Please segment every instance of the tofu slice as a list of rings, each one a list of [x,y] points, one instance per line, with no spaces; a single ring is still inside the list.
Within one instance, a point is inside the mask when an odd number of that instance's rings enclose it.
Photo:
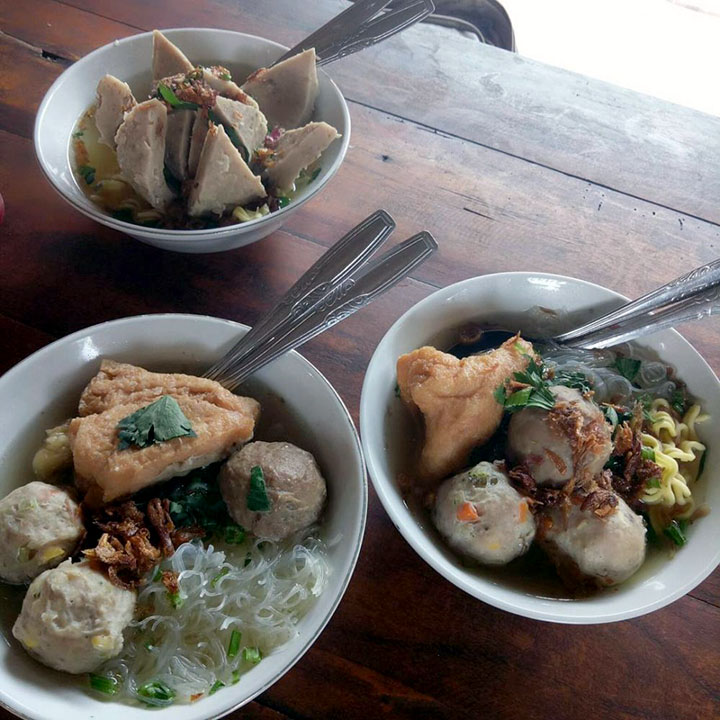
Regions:
[[[267,132],[267,120],[261,111],[251,106],[218,95],[213,112],[217,118],[225,127],[234,130],[237,136],[247,151],[247,158],[251,158],[256,149],[262,146]]]
[[[281,135],[276,145],[274,157],[267,164],[266,176],[271,185],[278,189],[283,191],[292,189],[293,183],[301,171],[317,159],[333,140],[340,137],[335,128],[324,122],[312,122],[301,128],[288,131]]]
[[[255,199],[266,197],[266,191],[259,177],[254,175],[226,134],[222,125],[212,125],[208,130],[198,164],[197,173],[188,199],[188,211],[191,216],[198,216],[210,212],[220,215],[229,207],[243,205]]]
[[[153,53],[152,62],[153,80],[157,81],[163,78],[180,73],[186,73],[194,69],[192,64],[179,48],[172,43],[161,33],[157,30],[153,30]]]
[[[234,395],[214,381],[181,374],[152,373],[136,366],[104,360],[101,369],[82,394],[79,411],[81,416],[70,422],[69,435],[78,487],[87,493],[86,500],[95,505],[110,502],[172,477],[184,475],[194,469],[223,459],[252,437],[261,406],[254,399]],[[131,413],[155,401],[164,394],[173,396],[189,420],[197,437],[180,437],[144,448],[133,447],[118,451],[117,423]]]
[[[165,105],[157,99],[151,99],[135,106],[126,115],[116,134],[117,158],[123,176],[141,196],[147,200],[154,208],[163,210],[174,197],[164,178],[164,165],[167,125],[167,110]]]
[[[116,147],[115,138],[116,133],[124,118],[124,114],[134,107],[137,103],[128,84],[111,75],[105,75],[99,82],[97,88],[97,106],[95,116],[95,120],[99,135],[100,142],[114,149]]]
[[[244,104],[258,108],[258,103],[241,89],[234,81],[225,79],[221,77],[226,69],[216,66],[202,69],[202,77],[205,83],[223,97],[238,101]]]
[[[191,135],[196,114],[195,110],[174,110],[168,113],[165,155],[165,163],[172,174],[181,181],[189,178],[188,163]]]
[[[200,109],[196,113],[191,134],[188,161],[188,173],[190,177],[195,177],[199,160],[210,123],[207,110]]]
[[[263,68],[252,74],[242,86],[242,90],[255,99],[271,127],[279,126],[286,129],[296,128],[308,122],[312,115],[318,93],[318,84],[315,49],[309,49],[284,61],[269,69]]]

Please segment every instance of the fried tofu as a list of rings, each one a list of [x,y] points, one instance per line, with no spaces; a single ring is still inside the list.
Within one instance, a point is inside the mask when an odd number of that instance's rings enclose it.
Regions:
[[[223,459],[252,438],[261,407],[254,399],[235,395],[214,381],[182,374],[153,373],[132,365],[104,360],[100,370],[82,393],[79,408],[79,417],[70,422],[69,434],[77,485],[85,492],[88,503],[97,505],[125,497],[151,485]],[[117,425],[122,419],[157,400],[164,395],[172,396],[191,423],[196,437],[184,436],[141,448],[133,446],[119,451]]]
[[[420,482],[429,486],[466,466],[471,451],[489,440],[500,425],[503,409],[494,396],[494,391],[516,372],[525,370],[533,353],[532,345],[516,336],[507,341],[499,348],[491,352],[462,359],[427,346],[401,356],[397,362],[397,377],[402,401],[415,413],[419,414],[424,422],[425,434],[418,469]]]

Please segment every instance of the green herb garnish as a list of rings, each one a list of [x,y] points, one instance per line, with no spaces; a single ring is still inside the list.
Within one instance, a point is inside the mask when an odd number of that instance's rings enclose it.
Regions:
[[[170,602],[174,609],[178,609],[183,605],[184,599],[179,592],[168,593],[168,597]]]
[[[84,131],[77,131],[72,133],[72,137],[75,138],[79,138],[83,136],[84,135]]]
[[[608,405],[603,406],[603,411],[606,419],[611,425],[614,430],[619,424],[619,417],[615,407]]]
[[[94,167],[87,165],[82,165],[78,167],[78,173],[85,179],[86,184],[90,185],[94,183],[95,179],[96,170]]]
[[[262,654],[259,648],[255,647],[247,647],[243,649],[242,656],[243,660],[252,664],[256,664],[260,662],[262,658]]]
[[[146,641],[144,644],[145,649],[149,652],[152,652],[155,648],[155,647],[150,641]]]
[[[158,681],[154,681],[143,684],[136,690],[140,700],[146,704],[160,707],[172,704],[176,694],[172,689],[163,683]]]
[[[584,374],[580,372],[561,371],[556,373],[552,379],[553,385],[560,385],[575,389],[584,395],[588,393],[593,389],[592,384]]]
[[[156,401],[124,418],[117,425],[119,442],[118,449],[123,450],[132,446],[142,448],[178,437],[197,437],[188,418],[184,414],[175,399],[168,395],[164,395]]]
[[[681,547],[686,544],[687,540],[685,533],[686,523],[682,524],[674,519],[671,524],[663,529],[664,534],[677,546]]]
[[[232,684],[236,684],[239,682],[240,678],[240,671],[235,669],[232,673]]]
[[[183,101],[179,99],[171,88],[163,84],[158,84],[158,93],[162,99],[170,105],[173,109],[180,110],[187,109],[196,110],[200,107],[197,103]]]
[[[109,695],[113,695],[117,693],[118,689],[118,681],[116,677],[101,675],[90,673],[89,676],[91,688],[99,692]]]
[[[660,486],[660,479],[656,477],[651,477],[647,480],[646,485],[646,487],[655,488],[659,488]]]
[[[225,687],[225,685],[222,681],[218,680],[211,686],[211,687],[208,694],[211,695],[213,694],[223,687]]]
[[[290,202],[290,198],[285,196],[279,195],[277,198],[278,207],[283,208],[287,206]]]
[[[239,651],[240,644],[242,637],[241,633],[236,630],[232,631],[227,651],[227,657],[229,661],[236,657]]]
[[[270,501],[267,492],[265,483],[263,469],[259,466],[255,466],[251,469],[250,486],[247,497],[247,508],[254,512],[266,512],[270,510]]]
[[[641,366],[641,361],[636,359],[621,357],[617,357],[614,366],[622,376],[631,382],[633,382]]]
[[[531,357],[525,371],[513,373],[516,381],[527,386],[509,395],[504,384],[500,385],[494,392],[494,396],[497,402],[502,405],[511,413],[521,409],[533,407],[548,410],[552,409],[555,404],[555,399],[545,378],[546,370],[542,364],[539,364]]]
[[[245,531],[240,525],[234,524],[230,524],[225,527],[223,535],[225,541],[229,544],[242,544],[244,541],[246,536]]]
[[[222,568],[218,574],[213,577],[210,583],[211,587],[215,588],[217,584],[223,577],[229,573],[229,568]]]
[[[671,396],[670,402],[670,406],[682,417],[685,413],[687,403],[687,399],[684,391],[680,389],[676,389]]]
[[[226,81],[231,81],[232,79],[231,74],[228,72],[224,72],[219,75],[219,79]]]
[[[647,447],[642,447],[641,451],[642,459],[645,460],[655,461],[655,452],[653,448]]]

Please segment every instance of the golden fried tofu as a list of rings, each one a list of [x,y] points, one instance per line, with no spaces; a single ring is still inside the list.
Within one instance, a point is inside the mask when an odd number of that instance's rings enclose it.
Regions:
[[[102,363],[100,371],[82,393],[78,417],[70,422],[69,434],[77,485],[87,493],[87,501],[93,504],[106,503],[132,494],[148,486],[223,459],[252,438],[260,407],[254,399],[235,395],[214,381],[188,375],[155,373],[130,365],[107,360]],[[164,396],[172,397],[191,424],[195,436],[182,436],[143,447],[133,446],[119,449],[118,423],[126,417],[158,400]]]
[[[502,419],[503,409],[494,396],[494,391],[516,372],[525,370],[533,351],[532,345],[516,336],[505,342],[500,348],[484,354],[461,359],[428,346],[413,351],[400,357],[397,362],[397,377],[402,400],[412,411],[420,414],[424,422],[425,434],[419,465],[420,479],[426,484],[431,484],[464,467],[473,448],[487,442],[496,431]]]

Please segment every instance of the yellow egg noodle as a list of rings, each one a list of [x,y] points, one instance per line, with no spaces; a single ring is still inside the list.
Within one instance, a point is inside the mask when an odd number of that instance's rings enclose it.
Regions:
[[[692,488],[698,477],[701,458],[707,447],[698,440],[695,425],[709,419],[709,415],[701,413],[701,406],[695,403],[685,413],[681,421],[676,420],[669,411],[669,402],[659,397],[653,401],[649,412],[651,432],[642,434],[642,445],[654,452],[656,462],[663,471],[657,487],[646,487],[640,500],[649,506],[649,518],[654,530],[659,533],[674,519],[690,519],[696,511],[696,504],[692,494]]]

